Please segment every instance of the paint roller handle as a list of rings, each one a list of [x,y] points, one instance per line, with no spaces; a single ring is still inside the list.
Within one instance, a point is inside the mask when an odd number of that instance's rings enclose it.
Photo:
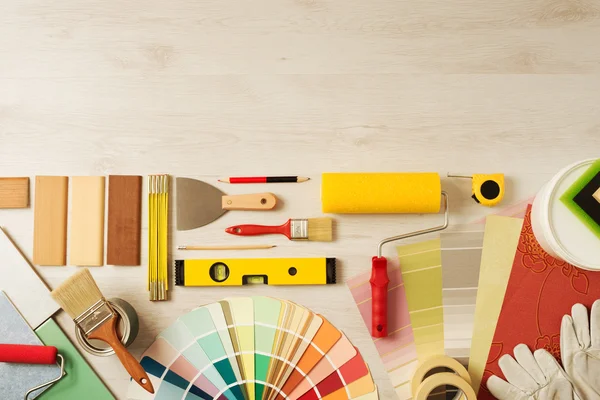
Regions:
[[[55,364],[57,361],[57,348],[53,346],[32,345],[16,344],[0,344],[0,362],[30,364]]]
[[[373,337],[378,338],[387,337],[387,296],[389,280],[387,272],[387,259],[384,257],[378,257],[376,256],[372,258],[372,272],[370,280],[372,295],[372,326],[371,333]]]

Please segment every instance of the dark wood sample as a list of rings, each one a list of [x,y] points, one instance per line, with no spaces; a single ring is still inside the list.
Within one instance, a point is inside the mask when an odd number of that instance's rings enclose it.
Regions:
[[[141,241],[141,212],[142,176],[110,175],[108,189],[108,220],[107,243],[107,264],[129,266],[140,265]]]

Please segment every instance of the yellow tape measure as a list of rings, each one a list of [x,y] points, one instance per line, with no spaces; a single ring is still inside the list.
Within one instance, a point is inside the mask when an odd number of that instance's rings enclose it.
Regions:
[[[447,174],[448,177],[463,178],[472,179],[472,197],[476,202],[489,207],[495,206],[501,202],[504,196],[505,191],[504,174],[497,173],[495,174],[475,174],[470,176]]]

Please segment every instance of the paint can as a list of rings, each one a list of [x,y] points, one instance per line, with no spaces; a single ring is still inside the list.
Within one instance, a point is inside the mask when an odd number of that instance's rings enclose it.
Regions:
[[[536,196],[531,208],[531,220],[534,235],[541,246],[546,252],[555,258],[565,261],[577,267],[587,270],[600,271],[600,242],[595,234],[583,224],[573,212],[559,199],[589,168],[598,159],[590,159],[574,163],[563,169],[544,185]]]
[[[117,332],[124,346],[127,347],[133,343],[137,336],[139,331],[139,322],[137,314],[134,308],[127,302],[118,298],[112,298],[107,300],[118,315]],[[104,342],[99,340],[91,339],[86,338],[79,327],[75,327],[76,333],[76,337],[80,345],[89,353],[98,356],[110,356],[115,354],[114,350]]]

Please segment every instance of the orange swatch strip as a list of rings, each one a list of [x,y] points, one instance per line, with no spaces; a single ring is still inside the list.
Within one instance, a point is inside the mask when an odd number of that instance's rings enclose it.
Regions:
[[[323,319],[323,323],[314,338],[312,342],[300,359],[296,367],[286,382],[282,389],[282,393],[289,394],[305,379],[302,373],[307,374],[313,369],[342,337],[342,333],[323,317],[319,315]],[[283,396],[279,393],[275,400],[283,400]]]

